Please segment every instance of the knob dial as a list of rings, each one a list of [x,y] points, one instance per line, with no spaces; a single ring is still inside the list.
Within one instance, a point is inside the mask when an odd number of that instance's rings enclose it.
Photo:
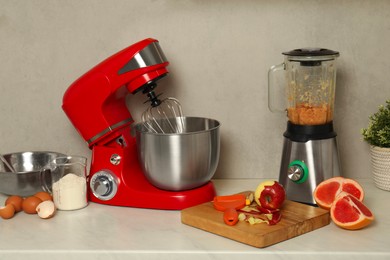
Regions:
[[[296,165],[292,165],[294,166],[289,167],[288,171],[288,175],[289,179],[290,179],[295,182],[295,181],[299,181],[302,177],[304,173],[303,174],[303,170],[300,166]]]
[[[306,181],[308,177],[308,169],[306,165],[303,161],[296,160],[292,162],[291,162],[288,167],[287,174],[289,179],[296,183],[302,183]]]
[[[100,171],[95,173],[92,177],[90,183],[90,188],[92,192],[95,197],[101,200],[108,200],[112,199],[115,195],[117,191],[117,183],[116,179],[112,173],[110,171],[106,170],[102,170]]]

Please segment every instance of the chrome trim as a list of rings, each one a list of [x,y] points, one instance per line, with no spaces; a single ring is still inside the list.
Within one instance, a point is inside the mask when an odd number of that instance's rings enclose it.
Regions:
[[[134,70],[154,65],[163,63],[168,62],[168,61],[163,52],[158,42],[152,42],[152,43],[148,45],[143,49],[136,54],[134,56],[130,61],[121,68],[118,72],[119,75]]]
[[[90,144],[92,143],[109,132],[114,130],[128,123],[133,121],[133,119],[132,118],[128,118],[113,125],[105,129],[99,133],[88,140],[87,141],[88,144]]]

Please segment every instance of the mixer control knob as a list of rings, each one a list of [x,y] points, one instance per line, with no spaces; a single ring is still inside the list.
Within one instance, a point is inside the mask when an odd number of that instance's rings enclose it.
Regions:
[[[95,197],[101,200],[108,200],[112,199],[115,195],[117,191],[117,183],[116,179],[110,171],[106,170],[102,170],[100,171],[95,173],[92,177],[90,181],[90,188],[92,192]]]
[[[308,169],[306,165],[303,161],[295,160],[289,164],[288,169],[287,176],[288,174],[289,179],[296,183],[302,183],[306,181],[308,176]]]

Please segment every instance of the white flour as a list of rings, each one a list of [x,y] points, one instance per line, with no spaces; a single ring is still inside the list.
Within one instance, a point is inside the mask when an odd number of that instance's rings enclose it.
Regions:
[[[53,199],[57,208],[61,210],[73,210],[82,208],[87,205],[86,184],[85,178],[77,176],[77,175],[72,173],[68,173],[58,181],[54,183],[52,187],[53,195]]]

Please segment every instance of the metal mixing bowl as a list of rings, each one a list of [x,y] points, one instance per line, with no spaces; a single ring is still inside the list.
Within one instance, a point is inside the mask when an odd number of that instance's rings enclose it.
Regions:
[[[192,189],[206,184],[213,176],[216,170],[219,161],[220,147],[220,135],[219,130],[220,124],[217,120],[195,117],[181,117],[184,121],[184,129],[183,133],[163,134],[157,133],[153,133],[147,130],[143,123],[139,123],[132,127],[135,132],[139,158],[144,173],[149,182],[158,188],[166,190],[176,191]],[[160,125],[164,127],[164,121],[161,120]]]
[[[51,191],[51,172],[49,167],[52,160],[60,156],[67,156],[63,154],[54,152],[40,152],[34,151],[32,152],[23,152],[7,154],[3,155],[7,162],[14,168],[15,172],[10,172],[8,168],[0,161],[0,192],[9,195],[30,196],[39,191]]]

